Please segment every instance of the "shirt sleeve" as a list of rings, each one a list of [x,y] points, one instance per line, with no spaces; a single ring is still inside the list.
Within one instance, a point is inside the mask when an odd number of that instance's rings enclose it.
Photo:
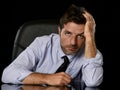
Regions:
[[[102,83],[103,79],[103,57],[100,51],[98,50],[97,49],[97,53],[95,58],[92,58],[88,59],[84,57],[85,62],[82,68],[82,75],[83,73],[82,78],[84,82],[85,82],[86,86],[95,87],[93,86],[98,86]]]
[[[12,63],[3,70],[2,78],[2,82],[6,83],[21,84],[22,84],[22,80],[27,76],[33,72],[36,66],[38,60],[37,56],[38,58],[38,56],[41,57],[40,49],[41,48],[37,46],[40,45],[42,46],[42,43],[39,42],[38,39],[35,39],[31,44],[31,45],[24,50]]]

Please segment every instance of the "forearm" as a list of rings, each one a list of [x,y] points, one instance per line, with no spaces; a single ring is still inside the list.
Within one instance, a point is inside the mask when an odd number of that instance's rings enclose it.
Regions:
[[[59,73],[51,74],[49,74],[34,73],[32,73],[25,78],[22,82],[24,84],[43,84],[52,85],[56,85],[61,86],[69,84],[71,80],[71,77],[67,74],[63,72]]]
[[[48,74],[44,74],[36,73],[32,73],[26,77],[22,82],[24,84],[47,84],[47,80]]]
[[[94,58],[96,55],[96,46],[95,41],[93,37],[87,37],[85,43],[85,57],[88,58]]]

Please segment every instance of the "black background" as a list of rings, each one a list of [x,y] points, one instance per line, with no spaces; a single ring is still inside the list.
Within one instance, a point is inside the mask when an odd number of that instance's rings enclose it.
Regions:
[[[115,71],[120,71],[118,70],[119,62],[117,56],[119,56],[118,44],[119,42],[119,31],[117,28],[116,20],[118,20],[117,15],[118,15],[117,6],[116,4],[115,6],[115,0],[114,2],[112,1],[106,2],[103,0],[54,0],[37,0],[27,0],[17,0],[13,2],[9,1],[5,1],[1,3],[0,24],[0,77],[2,74],[2,72],[5,67],[11,62],[12,50],[13,45],[15,36],[18,29],[23,23],[33,20],[44,19],[58,19],[70,4],[72,3],[76,4],[80,6],[84,6],[90,13],[92,13],[96,21],[96,43],[99,50],[103,53],[104,61],[104,66],[103,64],[104,72],[104,80],[102,86],[107,88],[112,87],[113,87],[114,81],[116,82],[117,78],[118,74],[119,73]],[[114,84],[117,85],[116,83]]]

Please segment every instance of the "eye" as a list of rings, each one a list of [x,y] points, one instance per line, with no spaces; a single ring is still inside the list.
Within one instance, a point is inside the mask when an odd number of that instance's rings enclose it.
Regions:
[[[77,36],[79,37],[77,38],[84,39],[84,35],[82,34],[81,34]]]
[[[66,31],[65,34],[66,36],[70,36],[72,34],[70,32]]]

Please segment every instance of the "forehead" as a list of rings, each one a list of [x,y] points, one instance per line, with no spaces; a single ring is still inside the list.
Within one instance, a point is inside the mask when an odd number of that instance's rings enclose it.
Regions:
[[[73,22],[68,22],[70,23],[64,24],[63,32],[64,31],[68,31],[72,33],[80,34],[80,33],[84,32],[84,26],[86,25],[82,24],[77,24]]]

